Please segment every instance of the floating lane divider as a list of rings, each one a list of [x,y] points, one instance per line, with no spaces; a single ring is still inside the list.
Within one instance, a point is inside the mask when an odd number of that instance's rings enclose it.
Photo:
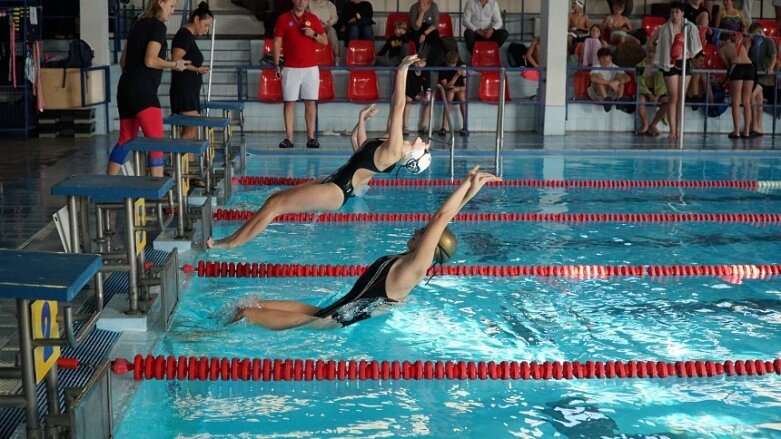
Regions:
[[[725,278],[737,283],[742,279],[764,279],[781,274],[781,265],[562,265],[558,266],[548,265],[442,265],[429,268],[428,275],[509,277],[530,276],[569,278],[654,277],[711,276]],[[205,261],[198,261],[197,266],[186,264],[181,269],[186,273],[195,273],[201,277],[247,277],[260,278],[283,277],[350,277],[359,276],[367,269],[369,265],[336,265],[294,264]]]
[[[631,223],[646,222],[655,223],[710,222],[760,224],[781,223],[781,214],[767,213],[632,213],[628,214],[614,213],[460,213],[453,219],[458,222],[553,222],[570,223],[593,222],[614,222]],[[297,213],[277,216],[275,222],[335,223],[350,222],[428,222],[431,217],[431,213]],[[213,214],[213,220],[232,221],[247,221],[257,212],[248,210],[226,209],[219,208]]]
[[[185,357],[136,355],[133,362],[123,359],[116,359],[112,364],[112,373],[121,374],[132,372],[134,379],[221,381],[333,381],[375,380],[537,380],[637,378],[712,378],[720,376],[747,376],[771,374],[781,375],[781,359],[768,360],[684,361],[667,362],[661,361],[547,361],[543,362],[509,361],[420,361],[334,360],[249,358]]]
[[[631,188],[727,188],[749,190],[781,189],[781,181],[771,181],[705,180],[564,180],[533,180],[508,179],[498,182],[487,183],[490,186],[513,187],[578,188],[624,189]],[[439,179],[373,179],[369,186],[380,187],[398,187],[409,186],[414,187],[427,186],[452,186],[461,184],[461,180]],[[232,182],[235,184],[251,186],[290,186],[315,180],[310,178],[252,176],[233,177]]]

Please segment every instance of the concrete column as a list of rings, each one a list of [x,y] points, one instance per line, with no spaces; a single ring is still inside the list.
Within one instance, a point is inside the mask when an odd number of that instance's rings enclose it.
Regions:
[[[543,94],[544,110],[544,116],[543,135],[565,135],[566,121],[567,51],[566,35],[567,31],[568,13],[570,9],[570,0],[549,0],[541,3],[541,64],[546,70],[546,81]]]
[[[88,43],[92,48],[94,52],[93,66],[109,65],[110,63],[108,19],[109,15],[108,2],[104,0],[102,1],[90,0],[80,0],[80,16],[79,18],[81,39]],[[94,107],[96,111],[97,132],[107,134],[110,128],[105,126],[105,120],[104,105]],[[118,77],[112,76],[111,81],[118,81]]]

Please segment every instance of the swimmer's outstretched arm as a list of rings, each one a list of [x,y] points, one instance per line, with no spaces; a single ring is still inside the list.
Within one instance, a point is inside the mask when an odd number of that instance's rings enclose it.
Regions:
[[[479,165],[475,165],[470,171],[459,187],[454,191],[434,214],[426,226],[419,245],[412,251],[403,256],[395,269],[394,275],[387,280],[389,289],[409,291],[424,278],[428,269],[431,265],[438,243],[445,228],[453,218],[481,189],[487,183],[501,180],[501,178],[485,172],[479,172]]]
[[[365,124],[366,120],[372,118],[379,111],[375,104],[371,104],[360,111],[358,121],[351,133],[351,143],[354,152],[358,150],[365,141],[367,137],[366,133]]]
[[[387,144],[390,152],[395,158],[391,162],[397,162],[402,157],[403,139],[403,114],[406,103],[406,89],[407,75],[409,67],[418,60],[418,55],[409,55],[403,59],[397,70],[395,78],[394,91],[392,99],[388,122],[388,140]]]

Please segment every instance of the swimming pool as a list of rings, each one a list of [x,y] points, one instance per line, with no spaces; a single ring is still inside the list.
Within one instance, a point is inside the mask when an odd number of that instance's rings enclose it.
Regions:
[[[384,315],[337,331],[295,330],[274,333],[245,323],[228,324],[237,304],[252,297],[301,300],[325,305],[349,289],[355,278],[189,278],[172,329],[163,338],[154,354],[195,356],[399,360],[649,360],[774,358],[781,356],[781,282],[777,279],[745,280],[739,285],[715,277],[590,279],[462,277],[440,276],[414,290],[405,304]],[[776,375],[750,378],[521,381],[206,382],[142,382],[117,432],[117,437],[386,437],[390,436],[461,437],[617,437],[781,436],[781,380]],[[781,251],[780,224],[759,225],[716,223],[455,223],[451,227],[461,240],[454,264],[776,264]],[[616,213],[705,212],[781,213],[781,192],[763,193],[729,189],[634,189],[630,190],[485,188],[463,211],[472,212]],[[769,156],[748,154],[735,158],[701,154],[636,156],[615,154],[570,157],[552,154],[516,154],[504,160],[505,178],[546,179],[781,180],[780,160]],[[187,255],[188,261],[206,260],[324,264],[368,264],[381,255],[402,252],[415,223],[276,223],[242,248]],[[372,188],[366,195],[345,205],[344,212],[432,212],[449,193],[450,188]],[[250,161],[249,174],[304,177],[324,176],[343,162],[345,154],[265,156]],[[230,208],[256,209],[276,187],[242,187],[233,197]],[[456,161],[459,177],[474,163],[490,164],[490,157],[460,157]],[[216,222],[214,236],[225,236],[240,225],[233,222]],[[445,177],[445,158],[440,156],[433,166],[433,177]]]

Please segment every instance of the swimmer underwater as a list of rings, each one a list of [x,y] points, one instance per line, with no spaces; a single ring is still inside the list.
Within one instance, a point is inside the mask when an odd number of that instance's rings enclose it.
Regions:
[[[317,211],[334,211],[343,206],[348,200],[364,190],[375,174],[392,172],[398,164],[414,174],[425,171],[431,163],[431,155],[427,144],[419,137],[412,141],[405,140],[402,131],[404,108],[406,104],[405,94],[407,73],[410,66],[418,60],[417,54],[405,57],[398,69],[395,79],[395,86],[388,121],[387,136],[379,138],[367,139],[365,128],[365,122],[377,113],[376,107],[371,105],[363,109],[351,135],[351,142],[354,153],[343,166],[323,180],[306,182],[272,194],[258,211],[232,235],[216,240],[209,238],[206,245],[210,248],[230,248],[242,245],[265,230],[274,218],[281,214]]]
[[[479,166],[474,166],[462,183],[446,200],[424,228],[416,229],[407,243],[408,252],[380,257],[360,276],[350,291],[331,305],[322,308],[298,301],[274,300],[260,300],[255,307],[239,307],[234,322],[244,318],[267,329],[280,330],[304,326],[320,329],[332,329],[346,326],[386,312],[395,304],[402,302],[425,276],[432,263],[445,263],[455,254],[457,243],[456,235],[446,226],[471,198],[487,183],[501,181],[499,177],[478,171]]]

